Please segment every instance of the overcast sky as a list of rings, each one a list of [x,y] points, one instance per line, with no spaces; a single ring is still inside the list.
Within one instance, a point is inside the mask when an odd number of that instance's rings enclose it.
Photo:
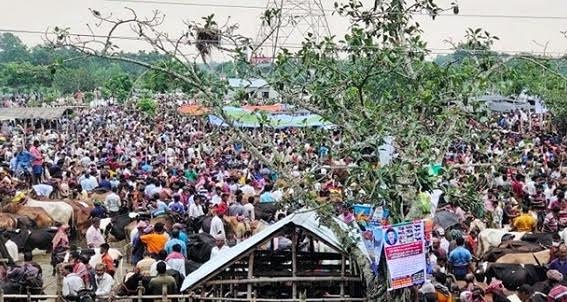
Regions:
[[[567,39],[560,31],[567,31],[567,0],[460,0],[460,16],[440,17],[433,21],[423,16],[416,17],[424,26],[426,40],[434,51],[444,52],[452,46],[446,40],[457,41],[462,40],[467,27],[481,27],[500,38],[494,49],[506,51],[544,52],[544,44],[548,43],[547,51],[551,54],[567,53]],[[94,22],[88,10],[94,8],[104,13],[113,13],[117,15],[125,15],[124,5],[133,8],[141,15],[150,15],[155,8],[166,14],[166,20],[161,29],[171,34],[180,34],[184,20],[196,20],[203,16],[214,13],[223,24],[229,18],[231,23],[238,23],[240,27],[239,33],[255,38],[260,27],[259,15],[264,11],[258,8],[228,7],[202,7],[195,5],[152,4],[97,0],[28,0],[10,1],[4,0],[0,12],[0,30],[18,30],[45,31],[48,27],[61,26],[69,26],[74,33],[88,33],[86,25]],[[202,3],[237,6],[262,7],[266,5],[267,0],[162,0],[168,2],[175,2],[193,4]],[[328,22],[333,34],[344,33],[347,23],[338,16],[328,16]],[[43,41],[40,34],[19,34],[26,44],[34,45]],[[121,48],[132,52],[146,47],[138,42],[120,41]],[[300,37],[296,35],[286,42],[291,45],[300,41]],[[331,9],[334,1],[322,0],[324,7]],[[132,33],[123,31],[118,34],[132,36]],[[441,0],[446,4],[449,0]]]

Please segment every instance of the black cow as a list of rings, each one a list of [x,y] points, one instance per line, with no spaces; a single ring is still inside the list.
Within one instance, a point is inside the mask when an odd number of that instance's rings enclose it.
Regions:
[[[547,271],[545,267],[536,265],[511,264],[495,263],[488,263],[484,262],[479,264],[479,267],[475,273],[475,276],[478,282],[486,282],[486,284],[490,284],[494,278],[501,280],[505,288],[509,290],[515,290],[520,286],[524,284],[532,285],[536,283],[547,279],[546,272]]]
[[[208,233],[210,232],[210,228],[212,217],[213,216],[204,215],[196,218],[194,218],[190,217],[186,222],[187,228],[190,232],[190,233],[197,234],[202,229],[204,233]]]
[[[534,243],[519,241],[511,241],[503,243],[498,247],[493,247],[488,250],[482,257],[482,261],[494,262],[501,257],[507,254],[514,253],[530,253],[537,252],[541,251],[545,249],[542,245]]]
[[[208,233],[200,233],[194,234],[189,236],[189,243],[187,251],[188,251],[188,259],[199,263],[203,263],[209,260],[212,248],[215,246],[215,239]]]
[[[539,244],[546,246],[551,246],[554,237],[557,238],[557,242],[561,239],[557,233],[526,233],[526,234],[522,236],[520,240],[522,241],[534,243]]]
[[[122,215],[115,216],[111,218],[111,222],[107,226],[104,231],[105,236],[111,235],[118,241],[126,239],[126,234],[125,227],[133,221],[134,219],[129,216],[129,214],[120,214]]]
[[[255,207],[255,218],[258,220],[263,220],[268,222],[274,220],[275,218],[275,213],[277,212],[277,208],[275,204],[269,203],[266,203],[262,204],[257,204]]]
[[[7,231],[10,239],[19,247],[19,251],[25,253],[31,253],[33,249],[38,249],[47,251],[51,251],[52,247],[52,241],[54,236],[57,231],[55,228],[47,228],[43,229],[32,230],[26,229],[21,229],[14,231]]]

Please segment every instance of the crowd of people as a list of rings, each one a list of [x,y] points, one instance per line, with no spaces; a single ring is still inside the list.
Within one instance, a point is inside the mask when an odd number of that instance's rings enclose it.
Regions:
[[[108,237],[100,232],[100,220],[127,212],[147,212],[149,217],[172,216],[180,219],[168,228],[161,222],[152,224],[142,219],[136,226],[137,233],[129,240],[132,246],[130,260],[136,269],[125,277],[142,276],[150,278],[148,289],[150,293],[160,294],[164,285],[170,293],[178,291],[187,272],[186,263],[190,247],[189,236],[193,230],[185,222],[210,217],[208,232],[214,239],[215,245],[211,251],[210,259],[244,239],[225,229],[224,218],[228,216],[244,222],[256,221],[257,206],[274,204],[284,199],[288,189],[278,179],[277,173],[261,162],[240,142],[198,118],[180,117],[175,110],[178,104],[162,102],[155,118],[139,112],[112,106],[108,107],[79,109],[76,114],[61,118],[59,131],[53,130],[24,129],[24,134],[13,124],[3,124],[4,142],[0,151],[0,192],[10,196],[31,186],[37,198],[66,197],[87,198],[102,188],[108,192],[103,200],[95,200],[91,213],[92,226],[86,231],[86,247],[100,248],[101,262],[92,267],[87,259],[77,252],[71,252],[70,262],[63,266],[63,295],[75,298],[83,289],[91,289],[99,297],[108,296],[115,284],[115,263],[109,252]],[[567,226],[567,177],[563,163],[567,158],[565,140],[552,132],[545,116],[518,111],[498,115],[492,124],[481,124],[471,120],[471,128],[491,134],[482,145],[457,142],[446,153],[443,165],[459,167],[442,176],[442,186],[459,186],[475,177],[484,202],[477,212],[467,213],[453,201],[440,200],[437,211],[447,211],[457,216],[460,224],[468,224],[473,218],[483,218],[488,227],[520,232],[540,232],[555,233]],[[500,284],[492,284],[483,289],[474,281],[472,263],[483,256],[479,249],[479,228],[473,228],[463,231],[447,230],[437,224],[434,229],[428,262],[432,279],[421,287],[417,296],[429,301],[452,301],[453,297],[461,296],[461,301],[505,301],[505,288]],[[260,146],[267,142],[271,147],[259,148],[262,157],[293,164],[293,177],[299,177],[309,169],[311,163],[331,160],[333,145],[317,145],[302,140],[297,129],[273,130],[262,129],[248,132]],[[567,288],[562,285],[562,276],[567,276],[567,248],[562,244],[554,246],[548,274],[550,287],[545,297],[567,295]],[[69,225],[61,225],[53,240],[53,254],[70,250]],[[348,186],[331,177],[313,187],[323,195]],[[534,301],[532,288],[528,285],[516,289],[521,301]],[[332,142],[340,143],[340,132],[329,132]],[[335,164],[348,165],[348,159],[332,158]],[[352,222],[350,215],[337,215],[348,223]],[[282,237],[281,244],[273,249],[284,249],[288,247]],[[456,289],[451,277],[464,284]],[[272,222],[282,217],[274,215],[267,222]]]

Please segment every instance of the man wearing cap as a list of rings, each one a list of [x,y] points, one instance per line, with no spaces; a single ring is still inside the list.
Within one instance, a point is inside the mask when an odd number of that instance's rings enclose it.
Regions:
[[[211,250],[211,254],[210,258],[212,259],[213,258],[221,252],[221,251],[229,249],[230,248],[226,245],[225,244],[226,239],[224,234],[216,234],[218,235],[214,236],[216,245]]]
[[[91,226],[88,229],[86,233],[86,241],[89,248],[96,248],[100,247],[101,244],[105,243],[104,237],[102,236],[100,228],[100,218],[93,218]]]
[[[218,205],[214,205],[212,210],[213,212],[213,217],[211,221],[210,229],[210,233],[213,237],[217,235],[221,235],[224,237],[226,233],[225,232],[223,220],[223,213],[219,210]]]
[[[552,288],[549,292],[547,301],[551,301],[562,302],[567,301],[567,286],[562,285],[563,279],[564,274],[556,270],[552,269],[547,272],[547,276],[550,284]]]

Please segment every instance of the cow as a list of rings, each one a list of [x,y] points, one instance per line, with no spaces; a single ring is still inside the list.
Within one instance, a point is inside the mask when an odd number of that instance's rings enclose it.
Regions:
[[[18,247],[20,252],[27,253],[31,253],[35,249],[47,251],[51,251],[52,247],[52,241],[54,236],[56,232],[56,228],[45,228],[43,229],[32,230],[26,229],[19,229],[14,231],[8,232],[8,236]]]
[[[484,261],[490,262],[494,262],[501,257],[507,254],[528,253],[532,253],[541,251],[545,249],[545,247],[539,244],[520,241],[508,241],[501,244],[497,247],[490,248],[487,252],[483,254],[482,259]]]
[[[496,260],[496,263],[521,264],[527,264],[540,265],[548,263],[550,259],[550,250],[544,250],[539,252],[529,253],[511,253],[504,255]]]
[[[18,222],[14,215],[7,213],[0,213],[0,229],[13,230],[17,228]]]
[[[55,222],[62,224],[66,224],[73,225],[74,217],[74,211],[72,206],[63,201],[41,201],[35,200],[28,198],[25,204],[30,207],[38,207],[42,208],[52,217]]]
[[[188,250],[188,255],[187,259],[199,263],[204,263],[210,259],[211,250],[215,245],[215,239],[208,233],[199,233],[195,234],[189,235],[189,242],[187,252]]]
[[[492,247],[497,247],[502,241],[503,236],[510,234],[513,240],[519,240],[526,232],[511,232],[506,230],[498,229],[490,229],[490,228],[481,231],[478,236],[478,246],[477,250],[476,255],[482,255],[488,251]]]
[[[88,207],[90,206],[84,202],[80,201],[68,200],[63,201],[73,208],[74,222],[74,226],[77,231],[77,235],[84,236],[87,230],[91,223],[90,219],[90,214],[92,207]]]
[[[109,218],[105,218],[101,220],[100,228],[104,231],[105,236],[107,237],[109,242],[117,242],[125,239],[130,235],[126,233],[126,227],[139,215],[136,213],[130,213],[128,214],[123,214]]]
[[[530,242],[540,244],[546,246],[550,246],[554,240],[552,239],[555,237],[559,237],[559,234],[555,233],[526,233],[519,239],[522,241]]]
[[[518,287],[524,284],[532,285],[538,282],[546,280],[547,278],[546,274],[547,270],[544,266],[536,265],[513,264],[499,263],[491,263],[483,262],[478,264],[477,270],[475,272],[476,281],[490,284],[494,278],[495,279],[501,280],[505,288],[509,290],[517,290]]]
[[[1,211],[5,212],[25,216],[29,217],[31,219],[35,222],[36,226],[40,228],[44,228],[52,226],[54,222],[53,218],[41,207],[35,207],[23,206],[22,204],[10,203],[3,207]]]

